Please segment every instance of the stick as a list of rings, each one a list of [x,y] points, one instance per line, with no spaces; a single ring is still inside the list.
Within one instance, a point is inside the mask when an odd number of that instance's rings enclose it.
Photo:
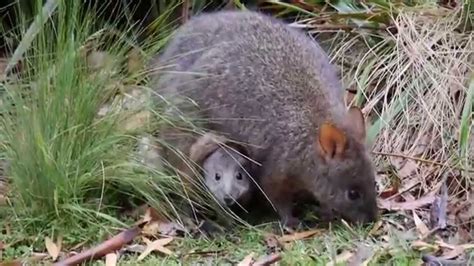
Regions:
[[[119,249],[124,245],[130,242],[141,232],[141,228],[137,226],[133,228],[125,230],[111,238],[99,245],[90,249],[75,255],[64,260],[54,264],[54,266],[61,266],[76,265],[88,260],[96,259],[104,256],[109,253],[110,253]]]

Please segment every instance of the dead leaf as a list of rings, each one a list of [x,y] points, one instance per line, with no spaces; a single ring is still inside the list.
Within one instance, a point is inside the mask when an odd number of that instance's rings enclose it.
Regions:
[[[375,235],[379,234],[381,230],[380,229],[382,228],[383,222],[384,221],[380,220],[379,221],[378,220],[369,232],[369,235]]]
[[[164,218],[162,215],[157,212],[154,208],[148,207],[146,210],[142,220],[143,222],[158,221],[163,220]]]
[[[117,254],[115,253],[110,253],[105,256],[105,265],[108,266],[113,266],[117,265]]]
[[[244,258],[241,262],[239,262],[238,266],[252,266],[252,265],[254,261],[254,259],[255,253],[253,252],[251,253]]]
[[[173,222],[161,221],[153,221],[149,223],[144,225],[143,228],[142,234],[145,236],[155,236],[160,235],[171,236],[175,236],[179,235],[180,232],[184,232],[184,228],[178,224]]]
[[[388,200],[380,199],[378,200],[378,204],[380,208],[385,209],[391,211],[410,210],[414,210],[429,204],[433,204],[435,197],[432,195],[426,195],[422,197],[413,201],[397,202],[393,200]]]
[[[254,266],[267,266],[275,263],[281,260],[282,258],[280,254],[278,253],[273,253],[271,254],[262,256],[256,261],[251,265]]]
[[[119,126],[119,128],[127,132],[136,130],[145,126],[149,120],[152,114],[148,111],[141,111],[123,120]]]
[[[354,256],[351,257],[348,261],[348,266],[357,266],[367,264],[373,256],[374,252],[371,247],[362,244],[358,244]]]
[[[466,265],[466,262],[464,261],[447,260],[442,258],[427,254],[423,254],[425,255],[422,255],[422,261],[426,263],[428,263],[428,265],[448,265],[452,266],[459,265],[459,266]]]
[[[143,253],[145,251],[146,247],[146,246],[139,244],[132,244],[134,245],[129,245],[123,248],[122,251],[130,252],[135,253]]]
[[[24,264],[19,260],[14,260],[12,261],[0,262],[0,266],[21,266]]]
[[[154,209],[150,207],[148,207],[145,212],[144,216],[140,221],[135,224],[142,227],[142,235],[147,236],[155,236],[160,235],[171,236],[175,236],[179,235],[184,232],[185,232],[185,228],[179,224],[167,220],[164,215],[163,215]]]
[[[156,240],[152,242],[148,240],[147,247],[143,253],[138,257],[137,261],[141,261],[142,260],[153,251],[158,251],[163,253],[167,255],[172,255],[173,253],[172,251],[164,247],[166,245],[170,243],[173,239],[172,237],[168,238],[165,238]]]
[[[58,258],[60,251],[60,247],[57,246],[49,237],[45,237],[45,245],[49,255],[51,256],[53,261],[54,261]]]
[[[87,60],[88,67],[92,70],[98,70],[103,69],[108,66],[108,67],[112,66],[114,60],[113,56],[108,53],[104,51],[91,51],[87,56],[86,60]]]
[[[437,251],[435,250],[439,250],[440,247],[437,245],[430,244],[423,241],[417,240],[412,242],[412,246],[413,248],[417,248],[419,250],[431,249]]]
[[[422,221],[416,213],[417,212],[413,211],[413,217],[415,225],[419,233],[420,237],[420,238],[424,238],[426,235],[430,234],[430,231],[423,221]]]
[[[415,174],[416,174],[416,171],[419,167],[417,162],[412,160],[404,159],[406,158],[391,157],[390,160],[397,170],[398,177],[402,180],[404,180],[410,177]]]
[[[266,234],[264,237],[264,241],[266,245],[268,253],[271,253],[279,251],[281,248],[280,242],[278,240],[276,235],[272,234]]]
[[[465,252],[465,249],[461,246],[456,246],[455,248],[443,253],[443,255],[439,258],[450,260],[458,257]]]
[[[432,226],[432,227],[436,227],[442,229],[446,228],[447,224],[447,211],[448,197],[448,193],[447,189],[446,182],[443,182],[442,186],[441,186],[439,195],[435,197],[435,201],[433,202],[431,210],[430,215]]]
[[[381,192],[380,191],[379,197],[383,199],[386,199],[397,194],[398,192],[398,188],[393,186],[389,188]]]
[[[334,266],[341,263],[348,261],[354,254],[351,252],[347,250],[336,256],[335,260],[331,260],[326,266],[330,266],[334,265]]]
[[[31,263],[38,262],[43,260],[49,256],[50,256],[49,254],[45,253],[32,253],[32,255],[28,258],[28,262]]]
[[[438,245],[444,248],[452,249],[453,250],[459,247],[466,250],[474,249],[474,243],[465,244],[457,245],[453,245],[443,242],[445,241],[441,241],[437,240],[439,241],[435,241]]]
[[[130,73],[135,73],[139,71],[143,66],[143,61],[142,63],[141,58],[142,60],[139,49],[134,48],[129,52],[128,57],[127,66],[129,74]]]
[[[318,229],[314,229],[314,230],[299,232],[292,234],[285,235],[279,238],[278,239],[278,240],[280,243],[291,242],[304,239],[312,236],[316,234],[321,234],[322,232],[322,231]]]

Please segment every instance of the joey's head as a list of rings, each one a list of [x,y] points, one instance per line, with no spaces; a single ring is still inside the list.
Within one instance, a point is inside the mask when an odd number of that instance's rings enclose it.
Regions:
[[[323,123],[320,127],[315,142],[316,155],[321,163],[323,167],[317,167],[319,176],[312,180],[313,192],[317,198],[324,206],[337,215],[350,222],[354,223],[363,224],[376,221],[378,214],[376,199],[375,177],[373,166],[365,146],[365,125],[363,116],[360,109],[353,107],[348,110],[344,125],[337,126],[330,123]]]
[[[250,165],[248,160],[240,153],[232,149],[218,148],[204,160],[202,167],[204,172],[205,182],[206,186],[219,202],[219,203],[229,207],[237,203],[241,204],[246,202],[250,196],[253,182],[247,173],[246,169]]]

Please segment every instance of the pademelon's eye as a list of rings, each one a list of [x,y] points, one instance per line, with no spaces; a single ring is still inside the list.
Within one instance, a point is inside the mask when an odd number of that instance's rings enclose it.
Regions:
[[[215,180],[218,181],[222,178],[221,177],[219,173],[216,173],[215,176]]]
[[[348,192],[348,198],[351,200],[356,200],[360,198],[360,194],[358,190],[354,189],[350,189]]]
[[[238,180],[242,180],[243,178],[242,173],[238,172],[240,173],[237,173],[236,178]]]

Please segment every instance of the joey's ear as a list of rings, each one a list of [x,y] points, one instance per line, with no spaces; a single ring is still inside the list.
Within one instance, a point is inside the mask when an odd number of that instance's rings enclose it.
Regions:
[[[366,128],[364,118],[361,110],[357,107],[354,106],[349,108],[347,115],[347,119],[351,128],[353,129],[356,135],[355,138],[360,141],[364,143],[366,136]]]
[[[225,139],[221,136],[211,133],[207,133],[197,139],[196,142],[191,145],[189,153],[189,156],[191,160],[198,164],[207,158],[210,154],[214,152],[220,147],[218,143],[222,143]]]
[[[346,137],[343,131],[331,124],[326,122],[321,125],[319,130],[319,134],[318,138],[319,144],[321,148],[321,152],[324,157],[330,159],[341,156],[346,148]]]

